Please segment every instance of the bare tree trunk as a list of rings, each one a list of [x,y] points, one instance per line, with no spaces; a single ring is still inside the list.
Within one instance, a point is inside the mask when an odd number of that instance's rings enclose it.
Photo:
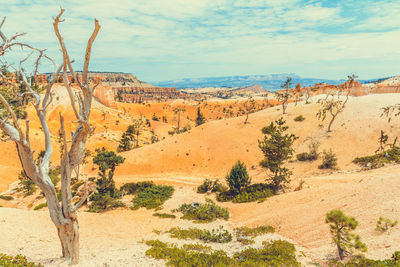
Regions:
[[[331,127],[337,115],[337,114],[334,116],[333,116],[328,126],[327,132],[331,132]]]
[[[65,259],[69,261],[73,264],[77,264],[79,261],[79,226],[78,221],[76,217],[76,212],[74,212],[75,218],[71,218],[67,220],[67,223],[60,225],[57,229],[62,248],[62,254]]]
[[[244,124],[247,124],[248,119],[249,115],[249,113],[246,113],[246,118],[244,122]]]
[[[287,102],[286,101],[282,103],[282,106],[283,114],[286,114]]]

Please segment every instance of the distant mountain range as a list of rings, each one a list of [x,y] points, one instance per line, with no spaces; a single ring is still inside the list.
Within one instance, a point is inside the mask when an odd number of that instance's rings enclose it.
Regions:
[[[279,74],[257,75],[234,76],[216,77],[194,78],[187,78],[175,80],[155,82],[151,83],[155,85],[163,87],[175,87],[179,89],[210,87],[246,87],[258,84],[262,86],[264,89],[272,91],[279,90],[288,77],[292,78],[293,88],[298,82],[303,86],[310,86],[316,83],[325,83],[337,85],[344,82],[346,80],[332,80],[313,78],[304,78],[292,73],[290,74]],[[368,81],[359,81],[362,83],[376,81],[374,80],[370,80]]]

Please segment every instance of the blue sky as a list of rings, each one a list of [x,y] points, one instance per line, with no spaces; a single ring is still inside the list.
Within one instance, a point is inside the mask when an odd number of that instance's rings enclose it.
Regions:
[[[94,47],[90,69],[98,71],[116,71],[129,72],[146,81],[158,81],[185,78],[278,73],[295,73],[303,77],[334,79],[346,78],[349,73],[356,73],[362,79],[400,75],[400,1],[356,0],[325,0],[321,1],[289,0],[86,0],[30,0],[2,0],[0,7],[0,17],[8,16],[3,29],[6,33],[27,32],[23,40],[41,48],[46,48],[49,55],[60,61],[59,49],[52,27],[52,17],[57,15],[60,6],[66,9],[61,29],[71,56],[76,60],[75,69],[81,69],[85,45],[93,27],[92,19],[96,17],[103,26]],[[51,66],[42,64],[41,71],[51,71]],[[7,60],[13,61],[19,53],[15,51]]]

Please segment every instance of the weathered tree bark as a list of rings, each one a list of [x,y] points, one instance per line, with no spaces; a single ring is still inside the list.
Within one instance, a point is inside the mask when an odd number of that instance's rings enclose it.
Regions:
[[[28,94],[34,97],[32,101],[44,135],[44,157],[37,162],[34,158],[34,154],[29,141],[29,121],[26,121],[26,128],[24,133],[13,110],[4,97],[0,94],[0,100],[11,118],[0,118],[0,128],[9,138],[7,139],[15,142],[21,163],[26,176],[34,182],[41,190],[45,196],[51,219],[56,226],[61,244],[63,258],[72,264],[77,264],[79,260],[79,229],[77,211],[87,198],[85,195],[77,204],[72,204],[71,177],[73,170],[83,161],[85,150],[85,144],[88,137],[95,130],[90,127],[89,120],[93,92],[96,86],[91,87],[88,81],[88,69],[92,46],[100,28],[97,20],[95,20],[95,28],[87,44],[84,65],[82,73],[82,81],[79,80],[71,64],[65,45],[58,28],[58,23],[65,21],[60,19],[65,10],[61,9],[53,24],[55,32],[59,41],[63,55],[63,63],[58,69],[53,60],[44,54],[44,50],[40,50],[22,43],[15,42],[16,38],[23,34],[18,34],[8,39],[1,31],[5,18],[0,24],[0,36],[3,41],[0,47],[0,56],[4,55],[13,46],[27,47],[39,53],[35,66],[34,77],[36,77],[40,60],[46,58],[52,61],[55,67],[55,71],[46,89],[43,101],[39,94],[32,89],[32,84],[28,80],[22,70],[21,65],[27,58],[21,60],[18,72],[22,78]],[[68,150],[63,118],[60,113],[61,136],[63,143],[63,150],[61,162],[61,205],[58,199],[55,187],[49,176],[51,155],[53,151],[50,131],[46,119],[47,108],[52,101],[51,89],[58,80],[62,76],[78,125],[76,129],[72,134],[71,146]],[[79,89],[75,94],[78,100],[76,100],[68,79],[68,73],[78,83]],[[10,81],[0,71],[0,77],[3,78],[3,82],[16,88],[17,84]],[[79,110],[75,107],[78,102]]]

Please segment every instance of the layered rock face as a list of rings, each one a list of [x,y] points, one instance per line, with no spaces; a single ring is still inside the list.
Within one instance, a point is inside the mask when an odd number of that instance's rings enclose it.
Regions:
[[[120,73],[92,72],[87,75],[90,82],[97,85],[94,96],[99,102],[109,107],[116,107],[116,101],[122,102],[137,103],[159,101],[165,101],[171,99],[181,98],[185,99],[189,98],[188,94],[183,93],[174,88],[167,88],[154,86],[148,83],[140,81],[133,74]],[[41,74],[36,76],[40,84],[46,84],[51,75]],[[77,85],[70,74],[68,78],[72,86]],[[81,79],[81,72],[77,72],[78,79]],[[60,78],[59,82],[61,83],[62,79]]]

